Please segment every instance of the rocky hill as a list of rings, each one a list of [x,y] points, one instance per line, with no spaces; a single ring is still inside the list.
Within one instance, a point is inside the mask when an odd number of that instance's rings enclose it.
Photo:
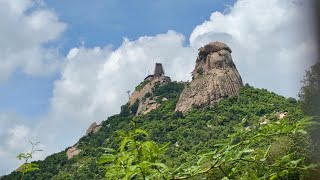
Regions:
[[[193,79],[189,84],[173,82],[164,74],[164,70],[161,64],[156,64],[154,74],[148,76],[137,86],[128,103],[122,106],[119,114],[109,117],[100,124],[93,123],[88,129],[85,135],[74,145],[58,153],[48,156],[45,160],[33,162],[39,165],[39,170],[25,174],[24,179],[36,180],[51,179],[55,180],[70,179],[100,179],[195,179],[312,179],[307,174],[307,170],[315,166],[309,164],[312,160],[308,153],[311,149],[308,132],[304,128],[309,123],[308,119],[299,108],[299,101],[281,96],[263,89],[257,89],[248,85],[243,85],[241,78],[231,57],[231,49],[223,43],[215,42],[200,48],[193,75]],[[7,180],[22,179],[21,173],[13,172],[1,178]]]

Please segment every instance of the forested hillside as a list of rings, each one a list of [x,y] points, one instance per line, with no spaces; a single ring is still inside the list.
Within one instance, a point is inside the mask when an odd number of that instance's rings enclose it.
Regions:
[[[39,165],[40,170],[27,173],[24,179],[106,179],[147,179],[198,179],[202,178],[213,179],[293,179],[306,178],[313,167],[311,156],[312,145],[309,138],[309,134],[306,130],[310,123],[309,118],[304,115],[298,106],[300,102],[292,98],[286,98],[263,89],[257,89],[247,84],[240,89],[239,95],[221,100],[218,104],[212,107],[197,107],[185,114],[174,111],[176,104],[185,84],[172,82],[156,87],[150,97],[161,104],[160,107],[144,115],[134,116],[137,109],[136,104],[131,105],[127,104],[122,106],[120,114],[109,117],[102,123],[102,127],[97,133],[82,137],[77,144],[81,151],[79,155],[67,160],[66,150],[49,156],[45,160],[33,162]],[[21,173],[14,172],[2,179],[21,179]],[[169,100],[161,101],[164,97]]]

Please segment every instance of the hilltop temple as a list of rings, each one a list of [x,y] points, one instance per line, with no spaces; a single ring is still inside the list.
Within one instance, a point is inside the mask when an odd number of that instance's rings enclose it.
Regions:
[[[148,80],[150,81],[154,79],[154,78],[158,78],[162,77],[163,79],[167,81],[171,81],[170,77],[166,76],[165,77],[165,72],[161,63],[156,63],[155,66],[154,73],[153,75],[149,75],[144,79],[145,81]]]
[[[137,114],[145,114],[156,108],[160,106],[161,105],[154,100],[148,97],[146,97],[146,94],[151,93],[152,95],[155,85],[161,85],[171,81],[170,77],[166,76],[165,77],[165,72],[163,67],[161,63],[156,63],[155,65],[154,74],[148,76],[144,78],[144,81],[140,83],[139,88],[136,88],[132,95],[130,96],[129,100],[129,104],[132,105],[137,101],[139,101],[139,106],[137,112]]]

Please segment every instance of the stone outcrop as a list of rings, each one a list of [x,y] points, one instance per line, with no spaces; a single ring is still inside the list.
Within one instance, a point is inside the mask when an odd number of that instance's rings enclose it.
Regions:
[[[138,108],[137,113],[138,114],[146,114],[155,109],[159,107],[161,105],[154,100],[149,98],[145,98],[147,99],[141,101]]]
[[[98,125],[95,121],[94,123],[92,123],[89,127],[86,132],[86,136],[90,134],[93,134],[97,132],[101,129],[102,125]]]
[[[75,147],[71,147],[67,150],[66,154],[68,159],[70,159],[75,156],[79,154],[81,150],[80,150]]]
[[[164,70],[161,63],[156,63],[154,73],[153,75],[148,75],[144,80],[142,83],[143,87],[136,89],[130,97],[129,100],[129,105],[132,106],[138,99],[139,103],[138,109],[136,115],[141,114],[145,114],[156,108],[160,106],[160,104],[155,102],[154,100],[149,97],[147,97],[147,93],[148,94],[152,95],[155,85],[161,85],[171,81],[170,77],[166,76]]]
[[[277,113],[277,117],[278,119],[282,119],[288,115],[288,112],[280,112],[282,113]]]
[[[176,107],[176,111],[180,111],[185,113],[193,107],[199,107],[210,106],[216,104],[220,99],[239,94],[239,90],[243,85],[242,80],[231,57],[231,50],[226,44],[219,42],[212,42],[200,48],[196,62],[195,69],[192,71],[193,79],[189,84],[183,91],[180,96],[179,100]]]
[[[137,90],[133,92],[134,93],[130,96],[129,103],[131,105],[133,105],[136,101],[137,100],[143,100],[147,93],[152,93],[154,87],[158,84],[160,85],[171,81],[171,79],[169,77],[165,76],[162,76],[158,77],[151,77],[153,78],[148,77],[143,81],[146,82],[147,82],[143,87],[141,90]]]

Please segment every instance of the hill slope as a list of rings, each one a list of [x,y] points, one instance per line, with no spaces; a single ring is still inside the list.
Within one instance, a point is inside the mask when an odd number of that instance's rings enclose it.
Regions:
[[[40,170],[27,174],[24,179],[101,179],[105,178],[105,167],[98,164],[97,161],[105,152],[104,147],[117,149],[122,139],[119,135],[118,131],[130,131],[132,127],[129,122],[134,118],[138,127],[148,132],[150,139],[154,141],[158,144],[170,143],[167,150],[161,158],[161,162],[171,167],[178,167],[182,164],[192,165],[197,163],[200,154],[210,152],[216,149],[216,144],[222,140],[227,139],[229,135],[235,133],[239,124],[248,129],[271,122],[279,121],[283,119],[290,122],[296,122],[304,117],[298,106],[298,102],[292,98],[287,98],[268,91],[264,89],[257,89],[247,85],[241,88],[238,96],[234,96],[221,100],[218,104],[213,107],[209,107],[193,109],[184,115],[182,113],[174,111],[180,94],[185,86],[181,83],[171,82],[157,87],[153,90],[152,98],[161,103],[160,107],[145,115],[135,116],[131,112],[137,108],[128,104],[121,107],[121,113],[110,117],[102,123],[102,127],[97,133],[82,137],[79,141],[77,147],[81,150],[80,154],[70,159],[67,159],[66,150],[49,156],[44,161],[35,161],[39,166]],[[285,139],[274,146],[273,154],[279,154],[283,147],[290,148],[294,146]],[[11,174],[3,177],[3,179],[20,179],[21,175],[16,172],[12,172]],[[299,146],[307,146],[307,142],[305,141]],[[215,174],[216,178],[223,177],[221,174]],[[164,97],[169,100],[165,101],[161,101]],[[297,171],[292,174],[299,174]]]

